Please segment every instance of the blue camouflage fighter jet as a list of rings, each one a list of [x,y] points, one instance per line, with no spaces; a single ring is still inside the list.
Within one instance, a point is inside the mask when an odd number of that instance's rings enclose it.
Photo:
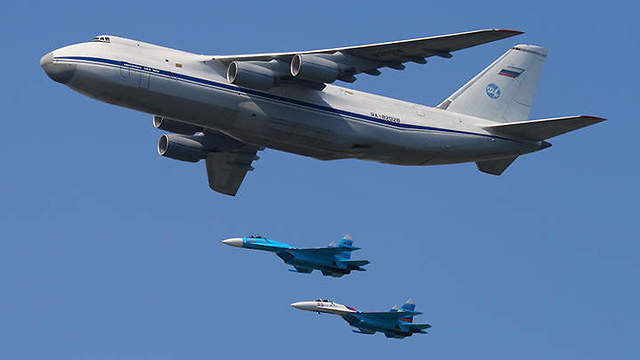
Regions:
[[[310,273],[314,270],[320,270],[324,276],[340,277],[353,271],[366,271],[362,267],[370,262],[366,260],[351,260],[351,252],[360,248],[353,246],[353,241],[349,236],[345,236],[341,241],[330,243],[328,247],[316,248],[306,248],[302,249],[293,247],[287,244],[277,242],[261,236],[252,236],[241,238],[232,238],[222,241],[223,244],[239,247],[274,252],[278,256],[286,263],[295,267],[289,271],[301,273]]]
[[[318,299],[313,301],[304,301],[291,304],[292,307],[303,310],[321,313],[328,313],[341,316],[351,326],[358,329],[352,332],[363,334],[374,334],[377,332],[383,332],[387,338],[404,338],[412,335],[415,333],[427,333],[423,330],[432,327],[428,324],[417,324],[413,323],[413,317],[422,313],[415,311],[415,302],[410,299],[400,307],[395,306],[386,312],[361,312],[352,307],[340,304],[324,299]]]

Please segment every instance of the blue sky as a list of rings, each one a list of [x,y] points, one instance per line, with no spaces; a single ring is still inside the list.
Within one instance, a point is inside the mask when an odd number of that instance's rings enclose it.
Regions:
[[[0,5],[4,75],[0,99],[3,110],[2,165],[0,188],[0,358],[13,359],[209,359],[221,356],[324,359],[336,357],[466,359],[576,359],[631,358],[637,353],[640,293],[637,230],[640,170],[638,165],[637,72],[640,45],[635,27],[639,7],[626,2],[573,6],[558,2],[501,3],[367,2],[241,2],[25,2]],[[546,46],[549,52],[531,118],[593,113],[609,121],[553,139],[553,148],[519,158],[500,178],[479,173],[472,164],[431,167],[402,167],[353,160],[324,162],[272,150],[263,151],[236,198],[221,196],[207,188],[204,164],[181,163],[157,156],[156,142],[161,133],[152,127],[151,116],[94,101],[46,78],[37,61],[46,52],[105,32],[200,53],[221,54],[309,49],[394,40],[493,27],[524,30],[524,35],[456,53],[452,59],[435,59],[425,66],[410,65],[402,72],[387,70],[379,77],[361,77],[352,88],[434,106],[514,44],[529,43]],[[276,256],[222,246],[221,239],[255,233],[302,246],[320,246],[350,233],[359,247],[358,257],[370,259],[369,271],[338,279],[290,273]],[[399,340],[353,334],[342,319],[291,309],[289,303],[318,297],[328,298],[366,310],[384,310],[411,297],[416,300],[420,320],[433,324],[431,334]]]

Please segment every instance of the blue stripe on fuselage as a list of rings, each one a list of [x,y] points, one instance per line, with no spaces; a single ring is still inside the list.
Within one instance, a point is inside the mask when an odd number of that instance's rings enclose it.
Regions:
[[[281,96],[271,94],[251,89],[243,88],[228,84],[220,83],[204,79],[158,69],[142,65],[133,64],[128,62],[94,57],[72,56],[65,56],[63,57],[55,57],[54,60],[78,60],[109,64],[117,66],[121,66],[158,75],[158,74],[211,86],[244,93],[249,95],[253,95],[305,107],[341,115],[373,122],[389,126],[406,129],[428,130],[478,136],[510,141],[518,143],[524,143],[518,140],[487,134],[483,134],[459,130],[392,122],[361,114],[306,102]]]

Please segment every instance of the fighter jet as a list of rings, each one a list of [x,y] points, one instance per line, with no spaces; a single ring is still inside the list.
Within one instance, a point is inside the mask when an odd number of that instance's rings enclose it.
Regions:
[[[352,332],[363,334],[374,334],[377,332],[383,332],[387,338],[404,338],[415,333],[427,333],[423,330],[432,327],[428,324],[413,324],[413,316],[421,314],[415,311],[415,302],[410,299],[400,307],[396,306],[392,307],[388,312],[361,312],[352,307],[340,304],[324,299],[317,299],[313,301],[304,301],[291,304],[292,307],[303,310],[339,315],[353,327],[358,328]]]
[[[242,238],[232,238],[222,241],[223,244],[238,247],[274,252],[286,263],[293,266],[289,271],[301,273],[310,273],[314,270],[320,270],[324,276],[340,277],[353,271],[366,271],[362,267],[370,262],[366,260],[351,260],[351,252],[360,248],[353,246],[353,242],[350,236],[346,236],[338,242],[331,242],[328,247],[320,248],[310,248],[302,249],[293,247],[290,245],[274,241],[262,236],[251,236]]]
[[[406,63],[423,64],[434,58],[451,58],[456,51],[522,34],[519,30],[487,29],[460,33],[398,41],[317,50],[235,55],[199,55],[112,35],[99,35],[89,41],[56,49],[42,57],[40,64],[50,78],[82,94],[112,104],[152,114],[154,127],[168,132],[158,140],[158,154],[172,159],[196,163],[205,160],[209,186],[215,191],[232,196],[236,194],[247,172],[252,170],[258,151],[270,148],[323,160],[360,159],[392,164],[415,166],[475,162],[479,171],[500,176],[518,156],[549,148],[549,138],[606,120],[600,117],[577,115],[530,120],[529,115],[547,51],[544,47],[523,44],[510,46],[507,52],[434,108],[337,86],[332,83],[356,81],[356,76],[381,75],[380,69],[404,70]],[[423,87],[436,85],[427,79]]]

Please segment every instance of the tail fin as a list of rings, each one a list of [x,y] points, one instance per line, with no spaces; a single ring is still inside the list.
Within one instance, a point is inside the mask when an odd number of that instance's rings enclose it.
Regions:
[[[335,241],[330,243],[328,247],[345,247],[351,249],[349,250],[353,250],[353,241],[350,235],[345,235],[340,241],[336,242]],[[338,254],[336,254],[336,258],[343,259],[351,259],[351,251],[345,251]]]
[[[415,311],[415,309],[416,305],[414,300],[410,299],[408,299],[401,307],[402,310],[407,311]]]
[[[410,299],[408,299],[401,307],[395,306],[390,309],[390,311],[411,311],[411,312],[415,311],[415,307],[416,307],[414,300]],[[404,321],[409,323],[413,322],[413,315],[402,318],[397,320]]]
[[[513,47],[439,105],[438,108],[450,111],[483,118],[502,123],[527,120],[529,115],[538,83],[547,54],[547,49],[532,45],[518,45]]]

